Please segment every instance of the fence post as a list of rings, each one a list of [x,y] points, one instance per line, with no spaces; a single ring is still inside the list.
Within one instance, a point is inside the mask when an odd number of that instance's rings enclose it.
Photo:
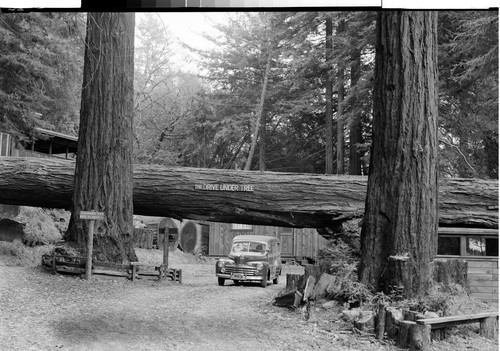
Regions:
[[[164,239],[163,246],[164,251],[163,254],[163,264],[165,268],[165,270],[168,269],[168,264],[169,252],[168,248],[169,240],[169,228],[167,224],[165,227]]]

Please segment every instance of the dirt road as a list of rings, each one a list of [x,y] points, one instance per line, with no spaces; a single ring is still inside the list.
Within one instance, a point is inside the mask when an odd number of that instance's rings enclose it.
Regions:
[[[181,350],[185,351],[254,350],[375,350],[394,351],[399,349],[387,343],[382,344],[371,337],[365,337],[351,333],[332,310],[318,309],[316,322],[303,320],[301,312],[272,306],[272,302],[280,289],[285,285],[286,273],[301,273],[302,267],[286,265],[278,285],[269,285],[266,289],[256,285],[235,286],[230,282],[218,287],[213,264],[192,264],[178,263],[172,266],[183,270],[183,284],[153,281],[139,281],[133,282],[123,279],[95,279],[90,283],[77,277],[53,275],[44,271],[39,267],[21,267],[5,266],[0,263],[0,351],[23,350]],[[452,344],[444,343],[435,344],[432,350],[479,350],[484,351],[497,348],[488,339],[462,339]]]
[[[213,264],[185,264],[178,268],[183,269],[183,284],[168,282],[146,281],[132,282],[119,279],[96,279],[90,283],[74,277],[52,275],[37,267],[14,267],[0,266],[0,350],[7,350],[233,350],[337,350],[368,349],[360,344],[354,348],[352,336],[345,336],[323,330],[314,323],[304,321],[298,311],[292,311],[272,306],[271,302],[285,282],[285,276],[281,277],[280,284],[262,288],[257,285],[234,286],[231,281],[222,287],[217,285]],[[285,267],[284,274],[293,270],[297,271],[300,267]]]

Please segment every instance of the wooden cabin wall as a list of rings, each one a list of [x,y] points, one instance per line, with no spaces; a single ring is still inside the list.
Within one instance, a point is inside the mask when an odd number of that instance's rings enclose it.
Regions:
[[[498,303],[498,258],[491,258],[487,259],[483,258],[467,258],[468,266],[468,280],[470,295],[476,298],[489,302]]]
[[[216,256],[226,256],[230,251],[233,238],[238,235],[262,235],[276,237],[280,238],[282,247],[281,246],[282,258],[317,259],[318,250],[325,248],[327,244],[327,240],[319,235],[315,229],[308,228],[298,229],[274,227],[275,226],[253,226],[251,230],[231,230],[232,225],[228,223],[217,223],[211,222],[209,232],[209,255]]]
[[[467,238],[476,238],[489,239],[493,240],[498,239],[498,229],[474,228],[456,228],[440,227],[438,232],[439,240],[446,238],[452,238],[459,239],[459,248],[453,250],[447,255],[438,253],[437,258],[457,259],[467,261],[467,282],[470,295],[478,299],[491,303],[498,304],[499,297],[498,292],[498,246],[495,254],[494,250],[495,246],[494,244],[491,252],[485,256],[474,256],[473,252],[467,252]],[[487,249],[485,246],[485,255]]]
[[[318,250],[326,247],[328,241],[319,235],[315,229],[307,228],[299,229],[285,228],[270,226],[252,226],[252,230],[232,230],[232,224],[226,223],[185,221],[181,223],[175,220],[164,218],[158,223],[148,225],[147,228],[134,230],[134,242],[136,247],[150,249],[154,248],[163,249],[163,233],[157,233],[168,223],[169,231],[175,230],[174,236],[178,240],[169,248],[174,251],[183,235],[186,235],[185,230],[186,224],[191,222],[195,223],[196,231],[196,238],[192,238],[196,243],[195,250],[200,250],[203,254],[213,256],[226,256],[230,251],[233,238],[238,235],[259,235],[276,237],[281,240],[281,245],[282,258],[291,258],[300,260],[307,259],[317,260]],[[156,245],[153,248],[153,239]]]
[[[293,256],[300,258],[311,258],[317,261],[318,251],[323,249],[327,246],[328,240],[319,235],[315,229],[309,228],[303,228],[301,229],[294,229],[294,252]]]

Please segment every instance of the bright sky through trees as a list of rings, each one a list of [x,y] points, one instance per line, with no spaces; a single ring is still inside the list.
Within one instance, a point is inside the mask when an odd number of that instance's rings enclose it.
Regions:
[[[181,42],[198,49],[209,49],[213,47],[211,43],[202,37],[202,33],[215,33],[212,23],[223,22],[230,13],[220,12],[188,12],[184,13],[172,12],[159,12],[157,14],[165,26],[165,30],[174,37],[173,42],[175,50],[175,56],[174,63],[183,71],[198,71],[195,56],[181,45]],[[145,13],[137,13],[136,21],[139,22]]]

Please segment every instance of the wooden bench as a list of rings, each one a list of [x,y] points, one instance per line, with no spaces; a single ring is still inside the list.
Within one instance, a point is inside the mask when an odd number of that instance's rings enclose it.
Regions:
[[[179,281],[177,282],[182,283],[182,270],[176,269],[170,269],[163,265],[154,265],[146,264],[138,262],[131,262],[130,264],[132,268],[132,274],[131,278],[133,282],[136,278],[152,278],[156,279],[169,278],[174,281]],[[145,268],[140,270],[141,269],[138,267]]]
[[[436,335],[435,331],[443,330],[448,327],[465,324],[474,323],[480,323],[480,335],[490,339],[495,339],[498,335],[498,311],[490,311],[474,314],[470,314],[458,316],[452,316],[424,319],[418,319],[414,322],[404,321],[408,324],[411,324],[410,329],[410,343],[409,341],[410,350],[416,350],[425,351],[430,350],[431,339],[432,335]]]
[[[456,316],[452,316],[424,319],[419,319],[415,322],[419,325],[426,325],[430,326],[432,330],[442,329],[453,326],[478,322],[480,323],[480,334],[487,338],[493,339],[498,335],[497,326],[497,320],[499,315],[498,311],[490,311],[481,313]]]

